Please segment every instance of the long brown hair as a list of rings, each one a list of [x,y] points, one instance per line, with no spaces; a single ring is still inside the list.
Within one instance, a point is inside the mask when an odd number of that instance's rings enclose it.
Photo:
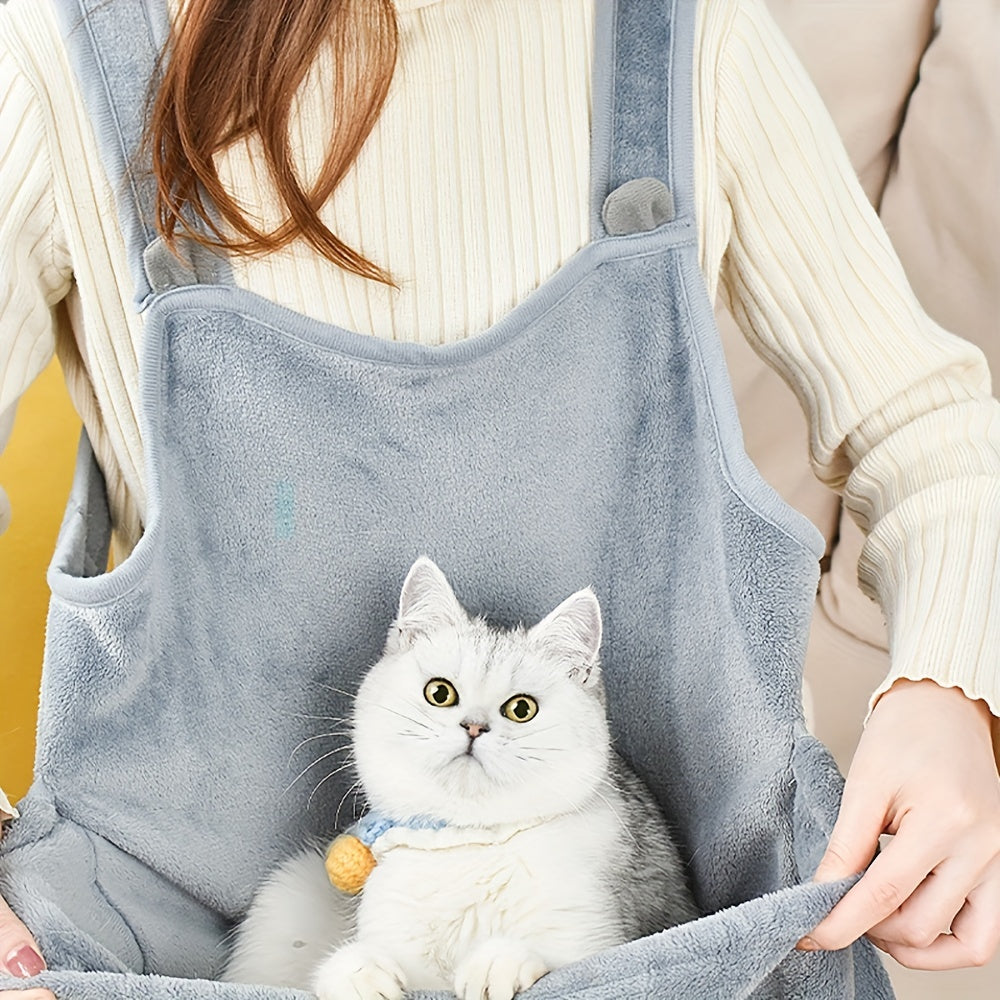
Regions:
[[[173,251],[179,236],[249,256],[274,251],[301,237],[326,258],[358,275],[391,284],[390,276],[345,244],[320,220],[319,211],[350,168],[381,112],[393,74],[399,34],[392,0],[189,0],[173,28],[164,55],[163,77],[152,103],[148,136],[158,188],[157,229]],[[294,96],[324,42],[332,44],[337,57],[334,93],[330,95],[332,130],[323,167],[307,191],[295,170],[288,129]],[[276,229],[265,233],[252,223],[221,184],[213,156],[253,132],[259,136],[266,166],[288,216]],[[198,231],[200,222],[211,236]],[[224,224],[236,235],[226,235]]]

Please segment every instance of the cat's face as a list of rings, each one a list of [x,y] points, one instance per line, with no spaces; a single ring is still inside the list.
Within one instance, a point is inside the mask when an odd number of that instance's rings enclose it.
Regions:
[[[420,815],[464,826],[526,823],[576,809],[599,790],[608,770],[609,738],[597,663],[602,623],[596,597],[588,590],[574,595],[531,630],[499,631],[467,616],[438,568],[426,558],[414,564],[403,590],[399,614],[382,659],[369,671],[358,692],[354,716],[356,764],[371,807],[399,819]]]

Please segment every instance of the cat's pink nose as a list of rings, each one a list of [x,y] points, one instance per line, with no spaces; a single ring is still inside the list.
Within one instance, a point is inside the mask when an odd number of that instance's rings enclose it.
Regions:
[[[468,733],[471,739],[475,739],[484,733],[489,732],[489,728],[488,724],[464,721],[460,724]]]

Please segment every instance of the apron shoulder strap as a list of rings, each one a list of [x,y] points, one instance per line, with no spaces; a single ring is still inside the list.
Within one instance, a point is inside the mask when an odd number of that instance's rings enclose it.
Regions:
[[[159,59],[170,32],[164,0],[57,0],[54,8],[85,107],[96,134],[101,160],[113,189],[136,291],[136,304],[141,311],[155,294],[177,286],[199,283],[231,283],[227,261],[212,251],[188,242],[183,250],[189,261],[181,262],[168,251],[154,230],[156,187],[144,138],[150,97],[159,73]]]
[[[615,0],[597,5],[595,27],[594,104],[592,139],[592,187],[591,224],[595,238],[646,231],[671,220],[694,219],[693,54],[697,0]]]
[[[682,217],[694,220],[693,132],[691,111],[695,9],[697,0],[615,0],[597,5],[592,152],[592,227],[595,237],[626,234]],[[187,263],[175,259],[157,237],[153,224],[156,187],[143,141],[150,88],[159,72],[159,57],[169,33],[164,0],[59,0],[55,7],[85,105],[95,129],[104,166],[114,188],[140,309],[156,294],[186,284],[233,284],[227,260],[195,244],[185,244]],[[646,184],[627,186],[629,181],[646,180]]]

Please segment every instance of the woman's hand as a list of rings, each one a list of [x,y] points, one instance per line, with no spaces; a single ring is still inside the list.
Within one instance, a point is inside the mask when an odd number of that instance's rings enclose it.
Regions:
[[[36,974],[46,968],[37,945],[25,926],[21,923],[2,899],[0,899],[0,966],[5,973],[22,978],[27,978]],[[4,990],[0,992],[0,1000],[57,1000],[50,990],[37,988],[31,988],[23,990],[13,991]]]
[[[10,975],[20,978],[29,978],[44,970],[45,966],[37,944],[26,927],[14,914],[4,900],[0,897],[0,970]],[[11,994],[3,990],[0,994],[0,1000],[8,1000],[8,996],[25,997],[23,992]]]
[[[14,914],[0,896],[0,972],[22,978],[29,978],[45,969],[45,964],[37,944],[25,926]],[[56,1000],[49,990],[37,988],[14,991],[0,991],[0,1000]],[[0,788],[0,820],[5,820],[16,814]]]
[[[1000,783],[991,740],[991,716],[985,704],[968,699],[959,689],[945,689],[930,681],[898,681],[876,704],[850,768],[840,813],[815,881],[831,881],[862,871],[874,856],[881,833],[895,835],[862,878],[799,947],[804,950],[844,948],[863,934],[905,966],[917,969],[944,969],[986,965],[1000,944]]]

